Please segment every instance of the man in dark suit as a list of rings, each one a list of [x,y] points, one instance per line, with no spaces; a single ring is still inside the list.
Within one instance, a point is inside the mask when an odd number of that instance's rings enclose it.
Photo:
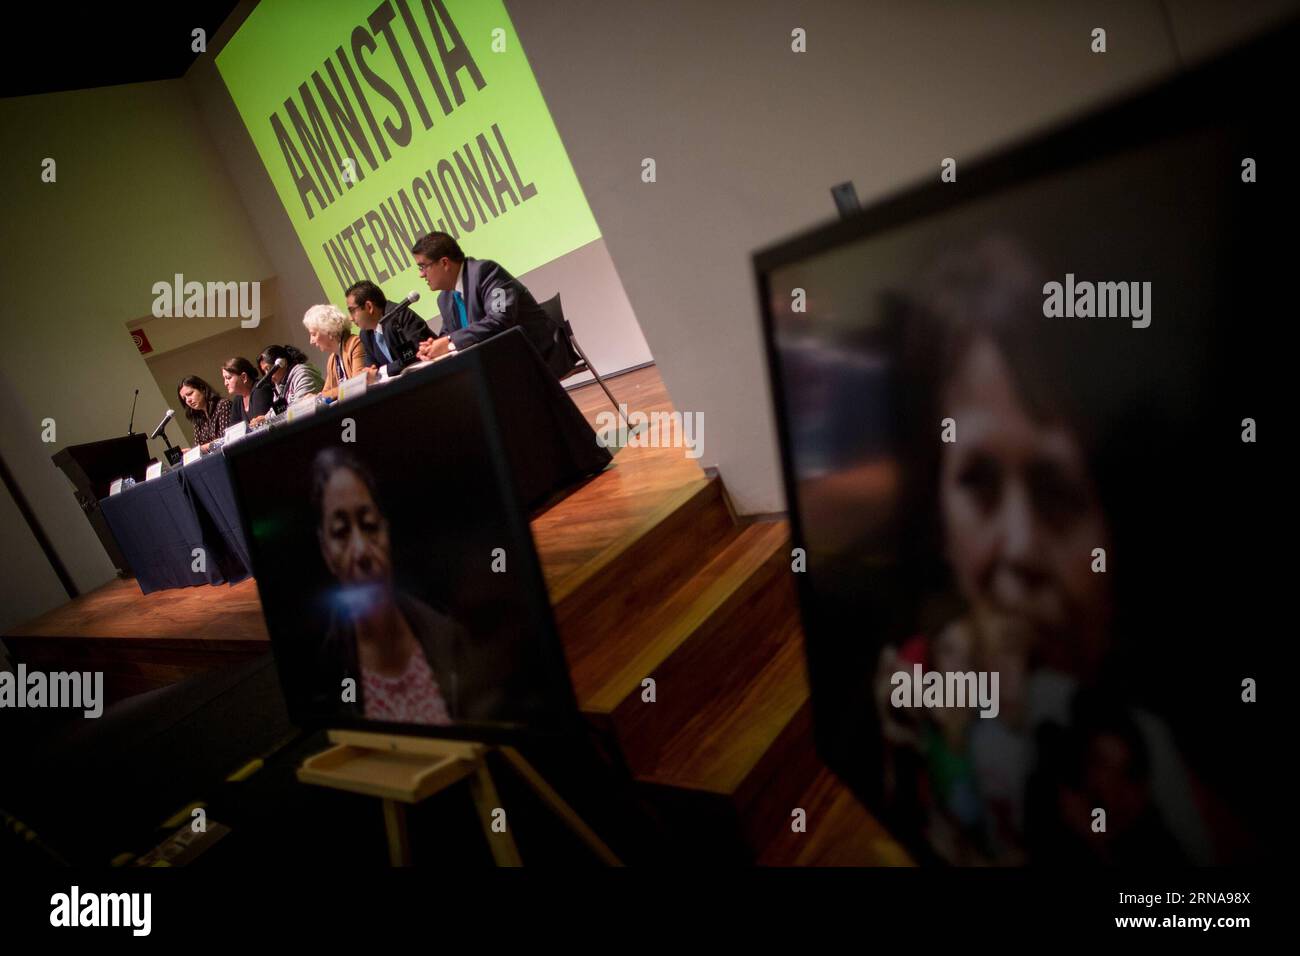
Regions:
[[[574,366],[574,357],[562,326],[548,316],[525,286],[494,261],[467,258],[453,238],[446,233],[432,232],[418,240],[412,250],[417,268],[432,290],[439,292],[438,303],[442,319],[440,337],[420,343],[418,353],[421,359],[430,360],[486,340],[515,326],[521,326],[529,340],[556,377],[561,378]]]
[[[347,289],[347,305],[349,316],[358,324],[367,367],[386,369],[389,376],[398,374],[408,365],[418,360],[417,352],[420,342],[435,337],[426,322],[407,305],[389,304],[382,290],[370,280],[361,280]]]

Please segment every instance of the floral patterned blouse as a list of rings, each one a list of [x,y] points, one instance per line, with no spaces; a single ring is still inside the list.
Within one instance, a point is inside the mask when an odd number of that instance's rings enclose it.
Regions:
[[[204,445],[222,436],[230,423],[231,409],[231,402],[227,399],[219,399],[214,411],[210,414],[197,410],[192,421],[194,427],[195,441],[195,446]]]
[[[363,670],[365,716],[372,720],[433,725],[446,725],[451,723],[446,703],[436,680],[423,653],[418,652],[411,654],[403,674],[393,677]]]

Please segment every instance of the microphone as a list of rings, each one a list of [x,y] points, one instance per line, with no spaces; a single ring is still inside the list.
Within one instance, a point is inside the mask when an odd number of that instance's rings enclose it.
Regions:
[[[255,383],[254,388],[260,387],[269,380],[275,371],[286,366],[286,361],[282,358],[277,358],[275,362],[259,380]]]
[[[128,428],[128,437],[134,434],[133,431],[133,426],[134,414],[138,400],[139,388],[137,387],[135,391],[131,413]]]
[[[419,291],[411,290],[404,299],[399,302],[394,303],[390,303],[384,314],[385,316],[395,310],[412,304],[420,299],[420,295]]]
[[[163,432],[167,424],[171,422],[175,415],[175,411],[169,408],[164,416],[162,420],[148,437],[152,440],[158,438]]]

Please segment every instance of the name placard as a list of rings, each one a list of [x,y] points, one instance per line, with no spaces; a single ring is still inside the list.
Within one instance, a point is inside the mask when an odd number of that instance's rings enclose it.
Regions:
[[[155,479],[161,476],[163,466],[161,461],[155,460],[146,468],[145,479],[147,481]]]
[[[286,411],[286,416],[289,423],[314,413],[316,409],[316,395],[311,395],[297,401],[288,407]]]
[[[200,446],[195,446],[186,451],[183,455],[182,464],[187,465],[200,460],[202,456],[202,450]]]
[[[360,396],[365,394],[367,386],[367,376],[365,371],[353,377],[346,380],[339,385],[338,396],[340,401]]]
[[[240,421],[227,427],[223,435],[223,447],[231,445],[243,438],[247,434],[248,423],[245,421]]]
[[[115,480],[110,484],[109,495],[110,497],[118,494],[122,491],[122,487],[124,479],[119,478]]]

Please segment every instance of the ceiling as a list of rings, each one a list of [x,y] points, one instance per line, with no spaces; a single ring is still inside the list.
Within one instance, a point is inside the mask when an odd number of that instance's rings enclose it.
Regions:
[[[204,28],[208,42],[238,4],[233,0],[188,0],[184,3],[168,3],[134,8],[130,5],[99,5],[71,8],[59,3],[20,3],[6,10],[6,55],[0,59],[0,96],[7,97],[180,78],[200,55],[192,50],[194,28]]]

